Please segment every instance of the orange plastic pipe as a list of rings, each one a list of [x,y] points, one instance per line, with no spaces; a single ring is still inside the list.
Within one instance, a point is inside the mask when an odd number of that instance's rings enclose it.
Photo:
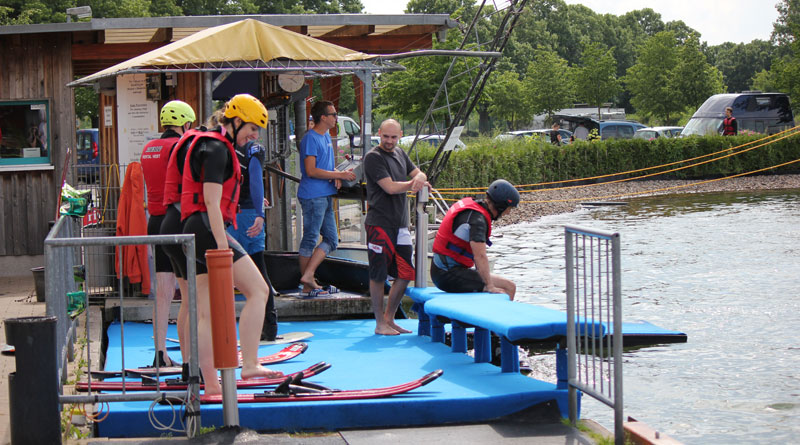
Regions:
[[[233,250],[208,249],[205,254],[206,262],[209,273],[209,289],[211,314],[212,339],[214,355],[214,366],[218,369],[224,369],[237,368],[239,365],[235,318],[233,275],[232,267],[233,263]]]

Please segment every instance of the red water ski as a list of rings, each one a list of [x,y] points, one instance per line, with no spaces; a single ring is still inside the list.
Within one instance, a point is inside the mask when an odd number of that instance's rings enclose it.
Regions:
[[[259,378],[244,380],[237,380],[237,388],[248,388],[279,385],[288,378],[307,378],[321,373],[330,368],[330,364],[324,362],[320,362],[303,370],[276,378]],[[125,381],[125,391],[178,391],[188,389],[186,382],[175,379],[161,381],[159,385],[154,382],[148,382],[144,381]],[[104,381],[92,381],[92,391],[121,391],[123,388],[123,381],[108,382]],[[75,384],[75,390],[83,392],[88,391],[88,382],[82,381]],[[200,388],[205,389],[202,383]]]
[[[270,391],[260,393],[238,394],[238,403],[260,403],[283,402],[346,400],[381,398],[405,393],[425,385],[435,380],[442,375],[443,370],[436,370],[419,379],[395,386],[371,389],[347,390],[334,390],[326,389],[318,390],[301,386],[289,385],[289,393]],[[202,404],[217,404],[222,403],[222,395],[201,395],[200,399]]]
[[[260,364],[265,365],[283,362],[291,359],[305,352],[308,347],[307,343],[293,343],[277,353],[258,358]],[[125,370],[126,375],[134,375],[132,376],[143,375],[152,376],[157,374],[157,369],[154,367],[144,367],[142,368],[130,368]],[[116,370],[104,370],[100,371],[91,371],[92,376],[98,378],[118,377],[122,375],[122,371]],[[159,370],[160,375],[164,376],[181,374],[182,368],[179,366],[161,367]],[[241,351],[238,356],[241,363]]]

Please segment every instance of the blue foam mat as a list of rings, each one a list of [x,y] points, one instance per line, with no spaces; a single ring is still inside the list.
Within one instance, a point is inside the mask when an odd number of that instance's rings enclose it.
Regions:
[[[303,369],[317,362],[326,361],[332,365],[331,369],[308,380],[333,388],[346,389],[372,388],[395,385],[416,379],[436,369],[444,369],[444,375],[428,385],[405,394],[382,399],[320,402],[294,402],[239,405],[240,424],[258,431],[333,430],[351,428],[404,426],[486,421],[515,413],[543,402],[556,400],[562,416],[567,416],[567,390],[556,390],[555,384],[543,382],[514,373],[501,373],[498,367],[485,363],[474,363],[472,358],[464,354],[451,352],[447,345],[431,342],[430,338],[409,334],[391,337],[373,335],[374,320],[339,320],[310,322],[286,322],[280,324],[280,332],[309,331],[315,335],[306,341],[310,346],[305,353],[289,361],[268,367],[288,373]],[[149,402],[119,402],[111,404],[109,417],[98,425],[99,435],[107,437],[136,437],[161,435],[148,421]],[[154,351],[152,344],[152,325],[139,323],[124,323],[126,368],[151,364]],[[109,327],[106,369],[121,369],[120,324],[116,323]],[[202,426],[219,426],[223,424],[221,405],[202,405]],[[157,405],[154,409],[160,422],[168,422],[173,414],[168,407]],[[260,356],[278,352],[286,344],[260,347]],[[398,324],[408,329],[416,328],[416,320],[398,320]],[[175,336],[175,327],[171,325],[167,336]]]

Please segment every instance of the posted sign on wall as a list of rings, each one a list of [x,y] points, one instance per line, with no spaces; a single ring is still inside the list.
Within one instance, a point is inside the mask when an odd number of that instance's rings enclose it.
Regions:
[[[139,162],[144,145],[149,141],[160,137],[158,130],[158,113],[157,102],[146,100],[146,74],[129,74],[117,76],[117,103],[119,154],[119,165],[125,165],[135,162]]]

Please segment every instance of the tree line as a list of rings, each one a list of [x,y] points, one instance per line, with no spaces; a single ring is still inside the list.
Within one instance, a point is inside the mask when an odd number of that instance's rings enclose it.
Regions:
[[[480,131],[488,133],[493,129],[513,129],[528,125],[535,114],[552,114],[577,102],[597,107],[605,103],[611,103],[653,123],[672,124],[689,114],[709,96],[721,92],[737,92],[754,89],[789,93],[794,104],[800,103],[800,44],[796,37],[800,31],[800,0],[780,0],[776,6],[779,16],[770,39],[710,46],[703,42],[701,34],[681,21],[664,22],[658,13],[648,8],[632,11],[622,15],[598,14],[583,5],[568,5],[562,0],[531,0],[521,14],[504,53],[489,81],[477,109]],[[89,5],[95,18],[239,14],[356,13],[364,11],[361,0],[0,0],[0,25],[65,22],[67,8]],[[403,61],[406,71],[381,75],[376,83],[378,112],[413,122],[422,118],[450,62],[449,57],[424,57]],[[473,0],[410,0],[406,8],[407,13],[446,13],[457,19],[465,27],[477,12]],[[484,7],[475,32],[481,42],[490,41],[503,15]],[[455,49],[463,39],[461,33],[451,30],[446,41],[433,43],[436,48]],[[469,79],[465,77],[449,91],[456,96],[468,88]],[[345,100],[341,107],[343,113],[356,112],[353,100]]]
[[[717,93],[753,90],[788,92],[794,104],[800,102],[800,63],[796,37],[800,24],[800,0],[783,0],[776,6],[779,12],[770,41],[754,40],[749,43],[726,43],[712,47],[702,40],[701,34],[681,21],[664,22],[658,13],[648,8],[629,12],[623,15],[599,14],[582,5],[567,5],[563,0],[535,0],[528,3],[512,33],[503,57],[489,81],[477,109],[480,132],[528,127],[536,114],[552,115],[555,111],[580,103],[595,107],[610,103],[635,113],[638,119],[655,124],[674,124],[689,117],[709,96]],[[383,76],[378,80],[380,111],[414,121],[423,117],[432,94],[424,94],[431,88],[437,88],[449,60],[445,57],[430,60],[414,59],[402,62],[408,70]],[[410,0],[406,12],[427,13],[448,13],[462,23],[469,23],[477,10],[470,0]],[[483,38],[491,36],[501,16],[493,11],[482,11],[477,34]],[[451,32],[447,42],[434,44],[440,48],[455,49],[463,36]],[[421,89],[423,94],[406,93]]]

